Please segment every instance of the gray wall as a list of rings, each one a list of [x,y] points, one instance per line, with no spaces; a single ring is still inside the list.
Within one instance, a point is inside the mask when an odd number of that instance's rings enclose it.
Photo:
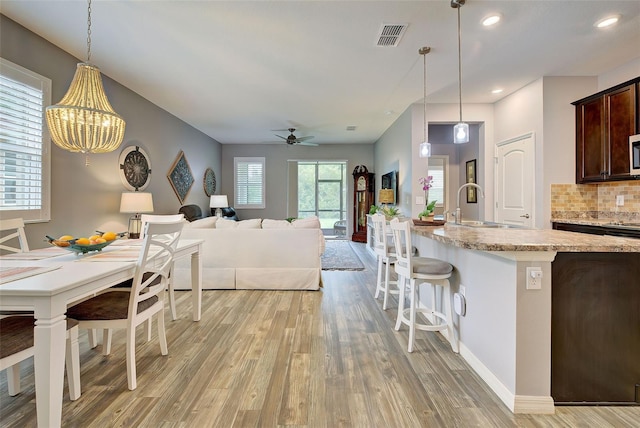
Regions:
[[[351,174],[356,165],[365,165],[369,171],[375,173],[373,144],[322,145],[316,146],[290,146],[284,144],[252,145],[254,144],[222,145],[222,183],[221,193],[227,195],[230,203],[234,200],[234,157],[265,157],[266,209],[252,209],[236,210],[240,219],[257,218],[283,219],[289,216],[287,209],[289,201],[288,190],[288,160],[308,160],[327,161],[332,160],[347,161],[347,181],[348,185],[347,200],[347,213],[350,226],[353,216],[353,178]],[[376,179],[379,180],[379,174],[376,173]]]
[[[113,230],[117,232],[126,230],[130,214],[119,214],[120,195],[125,189],[119,176],[118,158],[122,149],[130,145],[138,145],[144,148],[149,155],[152,168],[150,185],[144,190],[153,193],[155,214],[176,213],[181,205],[167,178],[167,174],[180,150],[184,151],[195,181],[184,204],[194,203],[208,208],[208,201],[203,188],[203,177],[206,167],[212,167],[221,186],[221,144],[123,86],[103,75],[104,87],[112,106],[126,121],[126,131],[122,146],[112,153],[89,156],[90,166],[85,166],[85,155],[67,152],[51,143],[51,221],[47,223],[29,224],[25,227],[30,248],[45,247],[44,236],[70,234],[76,236],[90,236],[94,230]],[[76,64],[81,61],[4,16],[0,14],[0,55],[10,61],[51,79],[52,83],[52,103],[57,103],[66,92],[76,69]],[[98,57],[95,65],[100,66]]]

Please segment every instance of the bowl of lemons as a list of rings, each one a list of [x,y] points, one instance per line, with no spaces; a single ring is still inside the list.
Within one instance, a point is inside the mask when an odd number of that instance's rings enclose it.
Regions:
[[[126,232],[117,233],[113,232],[104,232],[96,231],[96,234],[86,237],[75,238],[70,235],[64,235],[58,238],[57,239],[47,235],[46,237],[50,244],[59,247],[64,248],[79,254],[83,254],[94,251],[100,251],[107,246],[114,242],[118,239],[126,235]]]

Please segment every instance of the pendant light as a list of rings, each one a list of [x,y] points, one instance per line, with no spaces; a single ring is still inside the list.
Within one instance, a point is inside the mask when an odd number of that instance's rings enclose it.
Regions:
[[[456,144],[469,143],[469,128],[468,124],[462,121],[462,106],[461,83],[461,32],[460,11],[461,7],[465,4],[466,0],[451,0],[451,7],[457,9],[458,46],[458,78],[459,100],[459,122],[454,127],[454,143]]]
[[[424,124],[424,138],[420,145],[419,150],[419,158],[426,158],[431,156],[431,145],[428,141],[428,137],[427,108],[427,80],[426,55],[430,52],[431,48],[429,47],[423,47],[419,49],[419,54],[423,56],[423,65],[424,85],[423,104],[424,112],[423,110]]]
[[[109,102],[103,88],[100,70],[89,63],[91,55],[91,0],[88,0],[87,60],[87,62],[78,64],[74,77],[66,94],[59,103],[46,108],[46,118],[52,140],[57,145],[63,149],[73,152],[90,153],[104,153],[113,151],[120,145],[123,139],[125,128],[125,122],[122,117],[115,112]]]

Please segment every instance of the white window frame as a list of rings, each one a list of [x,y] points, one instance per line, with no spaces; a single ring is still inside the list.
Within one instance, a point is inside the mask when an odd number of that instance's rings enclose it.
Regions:
[[[265,200],[266,195],[265,170],[265,157],[234,157],[234,208],[239,209],[264,209],[266,205]],[[247,193],[246,189],[250,184],[248,181],[239,175],[239,166],[243,164],[259,165],[261,169],[260,183],[254,183],[254,184],[259,184],[261,188],[261,201],[258,203],[249,203],[245,200],[240,200],[240,196]]]
[[[51,80],[3,58],[0,58],[0,75],[9,79],[42,91],[42,110],[41,115],[42,125],[41,129],[40,194],[40,206],[29,209],[12,209],[0,203],[0,219],[21,218],[27,223],[46,222],[51,220],[50,193],[51,184],[50,169],[50,137],[45,118],[45,107],[51,104]],[[0,153],[0,202],[4,202],[5,196],[4,181],[6,177],[4,153]],[[8,118],[0,116],[0,139],[9,130],[8,123]]]
[[[441,207],[445,210],[448,210],[449,203],[448,199],[449,181],[449,155],[432,155],[429,159],[430,162],[432,162],[438,159],[438,163],[442,162],[442,191],[443,197],[439,199],[436,203],[436,207]],[[428,175],[435,175],[431,172],[435,169],[431,163],[429,166],[429,171]]]

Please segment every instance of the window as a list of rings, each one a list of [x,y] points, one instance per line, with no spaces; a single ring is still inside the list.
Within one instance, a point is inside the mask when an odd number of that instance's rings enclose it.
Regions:
[[[265,209],[265,158],[250,158],[240,157],[234,159],[235,195],[235,208],[250,209]]]
[[[447,183],[446,183],[448,163],[448,156],[433,156],[429,158],[428,170],[428,174],[433,176],[433,185],[429,192],[429,201],[437,200],[436,207],[446,207]]]
[[[346,195],[347,191],[346,180],[346,162],[332,161],[327,162],[311,161],[298,161],[298,217],[318,216],[322,229],[333,229],[335,222],[346,219]]]
[[[0,57],[0,218],[12,218],[21,217],[27,222],[46,221],[50,220],[49,172],[50,168],[50,139],[44,117],[44,107],[50,104],[51,84],[50,80]]]

